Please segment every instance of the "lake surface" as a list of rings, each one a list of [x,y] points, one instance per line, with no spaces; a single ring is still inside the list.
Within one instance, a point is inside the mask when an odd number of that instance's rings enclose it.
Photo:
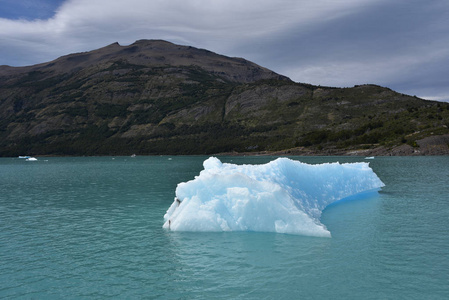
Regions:
[[[331,232],[333,238],[320,238],[271,233],[242,232],[209,233],[173,232],[162,229],[163,216],[173,200],[177,183],[194,179],[202,168],[202,163],[207,157],[158,157],[39,158],[35,163],[16,158],[0,158],[0,298],[43,299],[101,299],[105,298],[136,299],[140,298],[153,299],[447,299],[449,292],[449,157],[381,157],[366,161],[363,157],[290,157],[307,163],[367,161],[386,186],[379,194],[366,199],[336,203],[324,210],[321,220]],[[223,162],[260,164],[268,162],[276,157],[219,157]]]

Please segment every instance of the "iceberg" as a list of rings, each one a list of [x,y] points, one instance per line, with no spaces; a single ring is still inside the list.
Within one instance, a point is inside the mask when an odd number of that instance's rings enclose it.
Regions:
[[[256,165],[239,165],[221,162],[218,158],[211,157],[203,162],[204,169],[191,181],[179,183],[176,189],[176,197],[164,216],[163,228],[175,231],[242,231],[273,232],[323,237],[331,237],[330,233],[320,221],[322,211],[330,204],[351,196],[379,191],[384,185],[366,162],[356,163],[329,163],[312,165],[285,158],[279,158],[266,164]]]

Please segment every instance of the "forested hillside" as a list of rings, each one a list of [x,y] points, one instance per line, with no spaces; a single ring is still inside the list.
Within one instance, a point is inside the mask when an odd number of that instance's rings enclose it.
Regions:
[[[380,155],[449,154],[449,105],[397,93],[387,88],[373,85],[362,85],[349,88],[322,87],[296,83],[283,76],[241,58],[230,58],[205,50],[158,41],[141,40],[127,47],[114,44],[90,52],[67,55],[51,62],[29,67],[16,68],[0,66],[0,156],[35,155],[115,155],[146,154],[205,154],[229,152],[250,152],[279,151],[296,154],[376,154]]]

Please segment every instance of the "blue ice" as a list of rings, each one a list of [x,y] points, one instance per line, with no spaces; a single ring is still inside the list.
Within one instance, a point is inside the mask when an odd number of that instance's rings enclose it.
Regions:
[[[238,165],[221,162],[218,158],[211,157],[203,162],[204,170],[191,181],[179,183],[176,189],[176,198],[164,216],[164,228],[176,231],[246,231],[273,232],[323,237],[331,237],[330,233],[320,221],[322,211],[330,204],[350,196],[368,192],[376,192],[384,185],[367,163],[329,163],[312,165],[285,158],[279,158],[266,164],[258,165]]]

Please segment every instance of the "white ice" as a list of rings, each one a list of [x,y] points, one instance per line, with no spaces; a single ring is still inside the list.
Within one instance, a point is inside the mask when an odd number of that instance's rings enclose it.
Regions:
[[[176,189],[176,198],[165,214],[163,227],[175,231],[245,231],[274,232],[324,237],[330,237],[330,233],[320,221],[321,214],[325,207],[336,201],[365,192],[376,192],[384,185],[367,163],[330,163],[311,165],[286,158],[279,158],[264,165],[239,165],[224,163],[213,156],[203,162],[204,170],[191,181],[179,183]]]

